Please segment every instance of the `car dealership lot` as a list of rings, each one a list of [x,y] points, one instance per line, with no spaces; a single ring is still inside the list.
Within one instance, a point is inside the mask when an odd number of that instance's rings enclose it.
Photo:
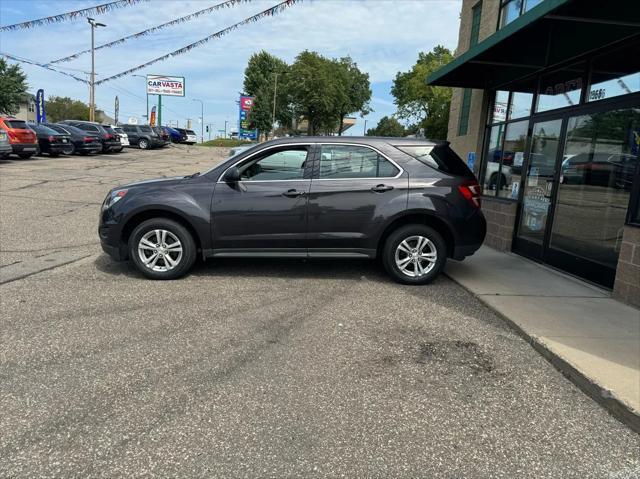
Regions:
[[[429,286],[413,287],[394,284],[375,262],[347,261],[217,260],[198,265],[190,276],[175,282],[148,282],[127,263],[114,263],[101,252],[96,231],[99,207],[110,187],[132,180],[203,171],[224,157],[227,150],[176,146],[154,151],[127,150],[119,155],[0,161],[0,399],[0,477],[126,477],[150,475],[180,477],[297,477],[313,475],[328,477],[632,477],[639,469],[640,439],[572,385],[477,300],[444,276]]]

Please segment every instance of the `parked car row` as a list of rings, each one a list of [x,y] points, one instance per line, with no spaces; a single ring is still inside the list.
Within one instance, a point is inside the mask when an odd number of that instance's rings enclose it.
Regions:
[[[86,155],[96,153],[120,153],[124,147],[136,147],[142,149],[161,148],[173,143],[195,144],[197,140],[195,133],[191,130],[165,127],[153,127],[146,125],[110,125],[78,120],[64,120],[57,123],[37,123],[21,120],[11,117],[0,117],[0,158],[4,158],[13,153],[21,158],[26,159],[36,154],[43,153],[56,157],[62,154],[70,155],[75,154]]]

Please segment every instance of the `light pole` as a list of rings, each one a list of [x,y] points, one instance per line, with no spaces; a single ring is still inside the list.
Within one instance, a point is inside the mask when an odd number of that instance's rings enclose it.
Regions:
[[[226,140],[227,136],[227,126],[228,120],[225,120],[224,129],[224,137]]]
[[[90,121],[95,121],[95,29],[98,27],[106,27],[106,24],[95,22],[94,18],[87,18],[88,22],[91,26],[91,68],[90,91]]]
[[[201,122],[200,120],[201,126],[201,143],[205,142],[204,141],[204,116],[203,112],[204,110],[203,101],[199,99],[193,99],[193,101],[197,101],[201,103],[201,118],[200,116]]]
[[[366,131],[367,119],[365,119],[364,122],[363,136],[366,136]]]
[[[278,72],[274,73],[275,77],[274,84],[273,108],[272,117],[272,136],[274,136],[275,132],[275,122],[276,102],[277,86]]]
[[[145,83],[146,103],[146,114],[147,124],[149,121],[149,95],[147,89],[146,80],[146,76],[134,74],[130,76],[143,78],[145,79]]]

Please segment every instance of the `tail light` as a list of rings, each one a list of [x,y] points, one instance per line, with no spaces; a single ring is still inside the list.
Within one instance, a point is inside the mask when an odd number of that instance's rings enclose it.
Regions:
[[[8,130],[9,141],[12,143],[13,143],[19,140],[16,134],[12,130]]]
[[[49,142],[53,142],[55,141],[55,137],[53,136],[49,136],[48,138]]]
[[[476,180],[470,180],[465,182],[458,186],[458,189],[464,198],[475,208],[480,208],[481,204],[481,188]]]
[[[112,135],[108,133],[104,135],[104,139],[108,139],[107,140],[112,138]]]
[[[94,142],[94,138],[92,137],[84,137],[83,140],[85,143],[89,143]]]

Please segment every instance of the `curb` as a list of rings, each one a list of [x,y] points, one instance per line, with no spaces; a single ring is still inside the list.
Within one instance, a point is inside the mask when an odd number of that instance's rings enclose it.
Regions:
[[[444,271],[444,275],[472,295],[497,315],[514,331],[529,344],[557,370],[586,394],[607,410],[611,415],[640,435],[640,412],[636,411],[620,399],[611,391],[601,386],[547,347],[544,342],[526,332],[522,327],[486,302],[483,298],[467,288]]]

